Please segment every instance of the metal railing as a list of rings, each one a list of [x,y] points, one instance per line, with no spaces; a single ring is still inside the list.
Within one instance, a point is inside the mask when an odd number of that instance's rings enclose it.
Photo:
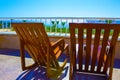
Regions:
[[[100,18],[84,17],[4,17],[2,18],[1,16],[0,21],[0,32],[10,32],[14,31],[11,25],[12,22],[24,22],[22,23],[29,22],[40,22],[44,23],[46,31],[50,34],[48,35],[59,36],[65,36],[69,35],[69,24],[70,22],[83,23],[108,23],[106,24],[111,23],[116,24],[120,24],[120,18]]]

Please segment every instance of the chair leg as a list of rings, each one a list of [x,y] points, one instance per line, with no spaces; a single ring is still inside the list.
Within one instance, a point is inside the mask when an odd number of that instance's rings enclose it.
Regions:
[[[22,40],[20,40],[20,51],[21,59],[21,63],[22,69],[23,71],[27,69],[30,69],[37,66],[38,65],[37,62],[33,63],[32,65],[26,66],[25,60],[25,56],[24,49],[25,51],[24,46],[24,42],[23,44]]]
[[[68,58],[69,56],[69,46],[67,46],[66,49],[66,54]]]
[[[70,70],[69,75],[69,80],[73,80],[73,76],[72,69],[70,66],[69,72]]]
[[[25,70],[25,60],[24,47],[24,42],[23,44],[22,40],[20,40],[20,50],[21,62],[22,70]]]

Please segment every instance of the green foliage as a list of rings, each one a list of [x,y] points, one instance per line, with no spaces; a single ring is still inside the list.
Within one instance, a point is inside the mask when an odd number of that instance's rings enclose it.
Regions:
[[[68,27],[66,30],[65,23],[67,22],[61,22],[61,24],[63,27],[64,28],[59,28],[57,27],[59,23],[59,21],[51,21],[52,25],[53,26],[45,26],[46,28],[47,33],[48,32],[52,31],[50,32],[55,32],[60,33],[62,30],[62,33],[67,33],[65,32],[69,33],[70,32]]]
[[[56,25],[55,21],[51,21],[51,22],[53,26],[51,27],[54,27],[55,29]]]
[[[66,30],[68,34],[70,32],[68,27],[67,29],[65,28],[57,28],[57,33],[60,33],[62,29],[62,33],[66,33]],[[46,27],[46,31],[49,32],[51,31],[54,32],[56,31],[56,28],[51,26],[44,26]]]
[[[50,26],[45,26],[46,28],[46,32],[50,32]]]
[[[54,26],[55,22],[55,21],[51,21],[51,22]]]
[[[11,31],[14,31],[13,27],[12,29],[11,27]]]
[[[55,32],[55,26],[51,28],[53,29],[50,31]]]
[[[7,24],[7,28],[10,28],[10,25],[12,24],[8,23]]]
[[[62,32],[65,33],[69,33],[69,28],[65,29],[67,28],[62,28]]]
[[[57,26],[59,23],[59,21],[56,21]]]
[[[59,21],[56,21],[56,28],[58,27]],[[58,29],[56,29],[56,31],[57,33]]]
[[[110,35],[113,35],[113,32],[115,31],[111,30],[110,33]]]
[[[24,22],[24,23],[28,21],[26,20],[21,21]]]
[[[112,20],[107,20],[105,21],[107,24],[111,24],[112,22]]]
[[[61,22],[62,26],[64,27],[66,22]]]

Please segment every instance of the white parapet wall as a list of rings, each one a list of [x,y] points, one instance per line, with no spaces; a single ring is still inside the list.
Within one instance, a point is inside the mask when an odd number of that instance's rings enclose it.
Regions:
[[[16,33],[12,32],[14,33],[5,34],[7,33],[0,33],[0,48],[4,48],[15,49],[20,49],[20,44],[18,36],[17,37]],[[116,53],[115,58],[116,58],[120,59],[120,41],[117,41],[115,53]],[[49,37],[50,41],[55,41],[59,39],[60,38],[62,37],[56,36],[51,36]],[[68,37],[64,37],[64,38],[66,42],[66,43],[70,44],[70,38]]]

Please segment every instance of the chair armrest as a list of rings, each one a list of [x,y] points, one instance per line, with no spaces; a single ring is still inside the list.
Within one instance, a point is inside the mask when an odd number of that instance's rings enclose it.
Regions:
[[[60,57],[61,53],[64,53],[62,52],[66,51],[66,56],[69,57],[69,44],[65,44],[65,42],[63,38],[60,39],[55,42],[51,42],[51,45],[53,49],[57,59]]]
[[[57,48],[58,46],[61,50],[63,48],[64,50],[65,42],[63,38],[60,39],[53,43],[53,41],[51,44],[53,49]]]

